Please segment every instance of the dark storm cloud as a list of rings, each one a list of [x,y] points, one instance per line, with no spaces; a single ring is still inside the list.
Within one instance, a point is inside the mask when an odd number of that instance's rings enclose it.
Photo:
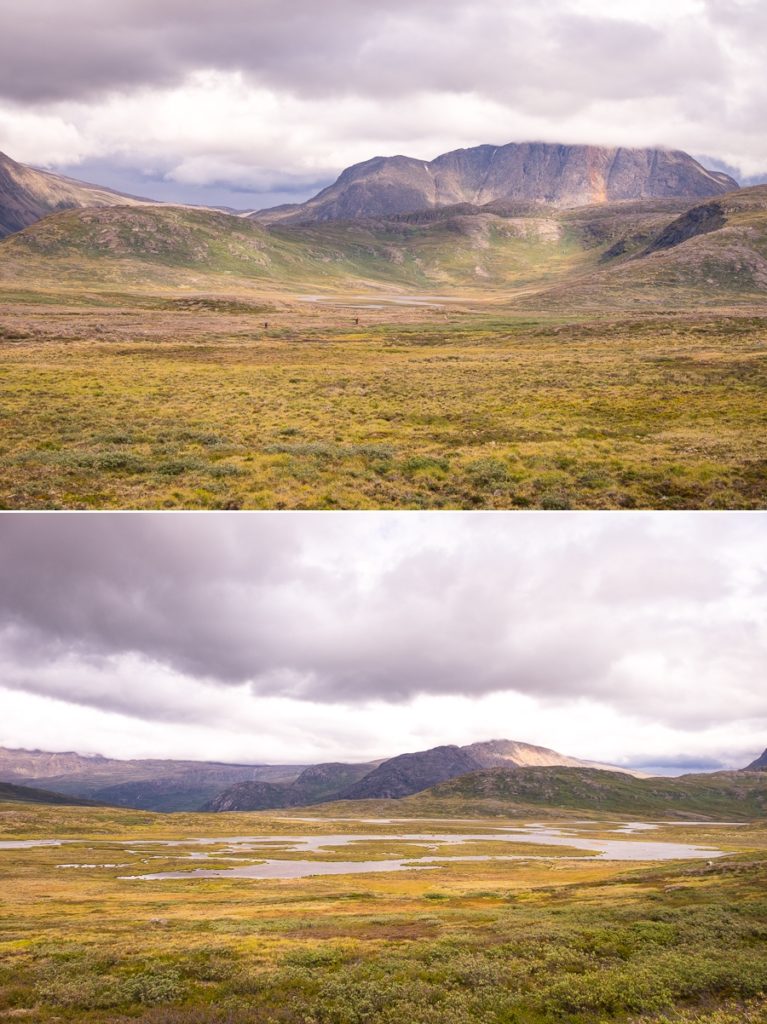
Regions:
[[[0,662],[5,686],[72,699],[149,718],[166,716],[184,678],[218,688],[248,685],[255,694],[321,702],[405,701],[418,694],[481,694],[510,690],[553,701],[592,698],[641,716],[648,713],[701,726],[724,712],[767,716],[762,677],[765,652],[765,549],[761,521],[679,518],[667,529],[651,516],[588,520],[582,517],[432,517],[140,516],[18,516],[0,519]],[[174,674],[170,697],[159,695],[159,670]],[[129,659],[131,684],[126,685],[125,659]]]
[[[572,13],[566,0],[543,7],[531,0],[510,5],[503,0],[379,0],[374,4],[343,0],[319,4],[314,0],[221,0],[215,4],[200,0],[111,0],[107,5],[99,0],[4,0],[0,14],[0,95],[22,103],[91,98],[108,90],[176,84],[192,71],[203,69],[242,71],[259,84],[297,95],[315,97],[322,95],[397,96],[420,90],[471,93],[520,102],[528,112],[560,105],[571,110],[594,99],[658,95],[677,88],[713,88],[723,72],[716,38],[690,21],[683,30],[666,32],[621,16],[592,18]]]

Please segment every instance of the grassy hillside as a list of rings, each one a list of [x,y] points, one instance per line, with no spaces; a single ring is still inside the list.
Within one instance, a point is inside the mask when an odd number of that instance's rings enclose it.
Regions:
[[[767,818],[767,778],[759,772],[726,772],[670,778],[639,779],[623,774],[593,769],[532,767],[523,769],[495,768],[468,774],[440,784],[427,791],[396,801],[339,802],[323,806],[323,814],[345,813],[354,815],[387,814],[402,816],[486,817],[496,815],[507,816],[536,814],[551,817],[575,812],[593,817],[607,814],[670,819],[749,820]]]
[[[31,786],[23,786],[10,783],[0,782],[0,801],[17,802],[22,803],[80,806],[98,806],[95,802],[70,796]]]
[[[70,211],[50,216],[0,243],[0,281],[7,286],[34,277],[38,283],[55,280],[58,287],[119,285],[134,288],[215,287],[229,290],[266,284],[284,292],[391,287],[397,289],[500,294],[530,307],[641,308],[697,308],[723,301],[758,302],[767,294],[767,186],[759,186],[705,201],[671,199],[631,201],[562,212],[526,204],[461,205],[385,221],[341,222],[265,228],[253,221],[213,211],[157,206],[118,207]]]
[[[560,283],[546,292],[546,299],[556,307],[601,309],[617,305],[627,308],[671,309],[674,304],[692,309],[739,301],[763,302],[767,296],[767,185],[745,189],[682,210],[677,206],[678,216],[666,220],[670,207],[660,215],[635,211],[616,217],[614,210],[578,211],[564,218],[581,237],[588,237],[596,225],[605,229],[603,238],[611,244],[600,252],[598,263],[586,276]],[[535,305],[528,297],[522,304]]]
[[[443,287],[467,289],[552,281],[578,263],[582,252],[576,238],[566,239],[555,218],[546,215],[510,217],[476,211],[469,215],[446,216],[432,223],[368,223],[267,230],[250,220],[205,210],[149,206],[70,211],[46,218],[0,244],[0,280],[6,284],[34,275],[40,281],[55,279],[59,285],[114,285],[167,288],[202,281],[229,289],[251,283],[271,284],[286,291],[349,288],[367,289],[381,284],[408,289]]]

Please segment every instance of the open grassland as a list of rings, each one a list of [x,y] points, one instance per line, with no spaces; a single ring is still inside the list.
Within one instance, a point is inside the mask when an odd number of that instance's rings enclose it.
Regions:
[[[442,308],[387,305],[315,305],[267,293],[212,297],[98,292],[57,295],[6,291],[0,305],[0,502],[4,508],[763,508],[767,500],[767,316],[757,308],[684,313],[559,316],[547,312],[514,313],[497,293],[488,301],[447,302]]]
[[[52,808],[0,804],[1,837],[90,836],[78,845],[0,851],[0,1020],[162,1024],[528,1024],[666,1021],[708,1024],[756,1024],[767,1018],[767,832],[762,823],[736,827],[691,824],[662,827],[652,838],[716,846],[730,853],[722,860],[641,864],[612,863],[549,848],[550,859],[451,863],[448,856],[434,870],[282,880],[190,879],[147,881],[121,879],[119,875],[196,866],[183,860],[194,847],[145,847],[141,839],[259,834],[273,839],[295,833],[299,824],[263,815],[159,815],[94,808]],[[397,854],[408,845],[388,838],[376,852],[375,834],[413,832],[413,822],[364,825],[371,837],[357,850],[344,848],[345,859]],[[360,822],[300,822],[301,833],[359,831]],[[477,831],[477,823],[419,822],[422,830]],[[229,865],[224,843],[210,847],[214,864]],[[609,823],[593,822],[578,829],[609,835]],[[67,869],[56,865],[85,860],[94,867]],[[512,823],[495,819],[481,828]]]
[[[119,207],[58,213],[0,242],[0,505],[9,508],[763,508],[767,499],[767,306],[767,186],[697,203],[689,199],[616,203],[570,211],[458,207],[378,221],[273,227],[211,211],[164,207]],[[301,302],[306,293],[322,293],[323,303]],[[444,296],[439,306],[425,306],[423,296]]]

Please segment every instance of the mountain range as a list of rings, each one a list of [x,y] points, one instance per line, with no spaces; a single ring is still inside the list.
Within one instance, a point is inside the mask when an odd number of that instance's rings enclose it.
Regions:
[[[310,806],[337,801],[360,803],[383,800],[410,800],[422,793],[453,796],[464,793],[462,779],[481,789],[481,799],[495,799],[497,780],[506,780],[522,798],[527,772],[537,772],[535,787],[541,801],[545,802],[545,778],[570,779],[575,786],[583,778],[594,798],[601,785],[614,794],[652,792],[651,782],[662,788],[678,780],[654,780],[639,772],[563,755],[548,748],[509,740],[493,740],[461,746],[445,745],[371,762],[303,765],[233,764],[155,759],[121,760],[98,756],[0,748],[0,782],[22,789],[31,785],[65,798],[157,811],[185,811],[202,809],[214,812],[260,810]],[[747,775],[763,783],[760,771],[767,767],[767,752],[741,772],[718,774],[742,781]],[[719,776],[686,776],[705,780]],[[633,782],[648,783],[637,789]],[[489,797],[482,787],[490,786]]]
[[[662,149],[635,149],[537,143],[512,143],[502,146],[483,145],[442,154],[430,162],[404,156],[378,157],[346,168],[334,183],[305,203],[282,206],[247,215],[263,223],[367,219],[386,219],[403,214],[462,204],[482,206],[495,202],[524,202],[564,209],[631,199],[716,196],[738,189],[738,183],[725,173],[708,170],[686,153]],[[0,152],[0,237],[19,231],[51,213],[68,209],[147,205],[165,205],[21,164]]]
[[[253,294],[254,285],[285,294],[382,291],[498,296],[522,309],[687,309],[762,302],[767,288],[767,185],[740,189],[733,178],[707,169],[683,152],[533,144],[459,150],[426,162],[405,157],[377,158],[347,169],[337,181],[307,203],[248,214],[152,203],[28,168],[0,156],[0,288],[60,293],[125,288],[144,292],[182,288],[207,295]]]
[[[204,807],[210,810],[252,810],[307,805],[331,799],[389,798],[411,794],[457,775],[494,765],[511,764],[517,766],[538,765],[593,766],[589,763],[548,749],[514,741],[498,740],[461,747],[445,746],[360,764],[337,763],[310,765],[233,764],[155,759],[121,760],[97,756],[85,756],[72,752],[57,753],[0,748],[0,782],[27,783],[67,795],[115,805],[161,811],[195,810]],[[596,766],[617,771],[613,766]]]
[[[644,199],[561,210],[532,203],[493,203],[479,207],[466,204],[402,215],[392,220],[263,225],[253,220],[216,211],[168,206],[120,206],[71,210],[53,214],[0,241],[0,288],[60,294],[128,289],[145,293],[185,290],[185,302],[197,295],[223,297],[283,294],[384,292],[494,297],[521,309],[574,310],[675,310],[762,303],[767,289],[767,187],[763,184],[701,201],[688,198]]]
[[[99,756],[84,756],[73,752],[53,753],[36,750],[0,748],[0,781],[21,784],[31,783],[62,794],[116,805],[164,811],[195,810],[234,783],[246,780],[262,780],[274,782],[289,782],[296,778],[305,766],[287,766],[227,764],[212,762],[154,759],[120,760]]]
[[[348,167],[333,184],[305,203],[280,206],[251,215],[263,223],[389,218],[396,215],[465,203],[482,206],[497,201],[526,201],[564,209],[627,200],[688,196],[701,198],[723,194],[739,187],[734,178],[720,172],[708,170],[685,152],[660,149],[637,149],[539,143],[512,143],[502,146],[483,145],[442,154],[430,162],[403,156],[379,157]]]
[[[334,800],[395,799],[419,792],[446,780],[488,767],[501,765],[518,767],[545,766],[591,767],[620,772],[615,766],[601,765],[560,754],[550,749],[510,740],[494,740],[462,746],[443,745],[424,751],[401,754],[385,760],[364,765],[333,764],[314,766],[289,783],[239,782],[223,792],[204,807],[208,811],[250,810],[307,805]]]

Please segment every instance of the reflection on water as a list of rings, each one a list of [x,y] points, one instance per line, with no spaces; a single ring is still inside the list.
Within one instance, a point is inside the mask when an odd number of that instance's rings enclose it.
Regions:
[[[546,854],[513,853],[476,855],[451,855],[448,850],[440,857],[439,849],[469,842],[534,843],[539,846],[565,847],[582,851],[592,859],[633,862],[711,858],[722,856],[722,851],[692,844],[639,840],[613,839],[579,834],[575,828],[551,828],[542,824],[500,829],[495,832],[451,834],[435,833],[324,835],[281,837],[278,841],[271,837],[236,837],[224,840],[200,840],[196,842],[225,844],[218,854],[247,853],[272,855],[257,863],[240,863],[232,867],[211,869],[199,868],[189,871],[170,871],[130,876],[136,879],[151,880],[174,878],[241,878],[252,879],[297,878],[319,875],[432,869],[438,864],[481,861],[546,860]],[[425,845],[432,852],[424,857],[414,850],[413,856],[387,860],[324,861],[320,860],[284,860],[273,857],[275,853],[318,853],[362,842],[372,842]],[[642,832],[657,826],[642,823],[629,823],[607,829],[616,833]],[[274,849],[278,842],[282,850]],[[191,855],[200,859],[200,853]]]
[[[129,875],[123,878],[147,880],[190,878],[294,879],[311,876],[423,870],[455,862],[545,860],[558,855],[539,850],[513,852],[514,844],[534,844],[538,847],[566,848],[558,859],[593,859],[625,862],[706,859],[724,856],[723,851],[693,844],[654,840],[643,837],[661,824],[644,822],[606,823],[583,821],[554,826],[543,823],[492,827],[480,832],[359,832],[352,834],[245,835],[163,839],[37,839],[0,841],[0,850],[26,849],[76,844],[94,856],[94,841],[138,858],[138,864],[149,865],[152,860],[215,861],[216,866]],[[320,858],[360,843],[378,844],[384,859],[324,860]],[[463,843],[489,843],[508,845],[509,852],[469,854],[453,849]],[[129,867],[119,860],[98,864],[91,862],[61,864],[56,867],[92,869]],[[357,819],[356,825],[393,826],[399,819]],[[715,823],[662,823],[711,827]],[[398,856],[392,856],[391,845],[396,843]],[[324,819],[297,819],[293,822]],[[217,866],[227,861],[233,866]],[[348,823],[354,819],[336,819]]]
[[[19,849],[50,846],[61,846],[66,840],[44,839],[35,839],[33,840],[24,840],[0,841],[0,849]]]

